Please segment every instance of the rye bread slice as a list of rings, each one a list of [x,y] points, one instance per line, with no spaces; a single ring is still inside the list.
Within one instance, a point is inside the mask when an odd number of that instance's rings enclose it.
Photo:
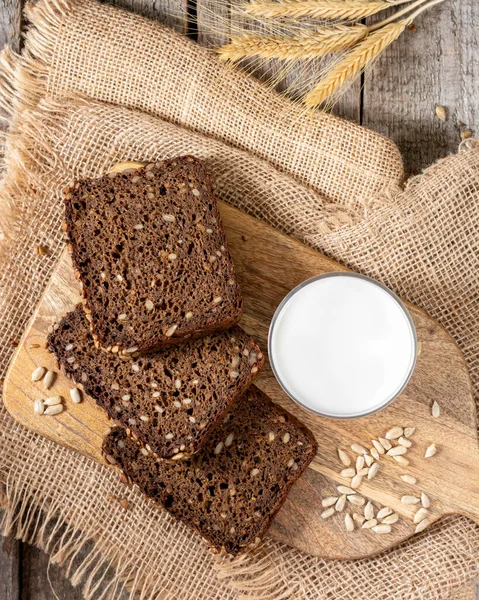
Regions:
[[[313,434],[293,416],[273,402],[255,386],[251,386],[230,408],[201,450],[190,459],[174,463],[155,459],[147,453],[120,428],[116,428],[104,438],[103,451],[108,462],[115,465],[149,498],[195,530],[216,550],[235,555],[252,547],[265,533],[292,486],[316,455],[317,445]]]
[[[82,305],[78,304],[77,308],[65,316],[48,337],[48,348],[56,357],[63,372],[83,388],[115,421],[128,429],[158,456],[181,458],[198,450],[214,425],[234,399],[246,389],[262,366],[264,359],[260,349],[248,335],[238,327],[184,343],[180,346],[144,356],[132,361],[96,348]]]
[[[149,352],[178,344],[187,339],[226,329],[238,322],[242,311],[242,299],[225,237],[211,180],[202,161],[186,156],[147,165],[140,169],[108,174],[96,179],[77,181],[65,190],[65,225],[74,267],[81,283],[87,313],[95,339],[105,350]]]

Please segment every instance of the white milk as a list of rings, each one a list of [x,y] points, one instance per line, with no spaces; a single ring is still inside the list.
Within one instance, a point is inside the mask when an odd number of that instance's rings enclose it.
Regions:
[[[278,380],[289,395],[305,407],[326,416],[343,418],[365,415],[378,409],[392,400],[407,382],[415,363],[416,341],[414,328],[404,308],[391,293],[369,279],[343,274],[335,274],[310,281],[293,293],[278,310],[270,331],[269,348],[270,360]]]

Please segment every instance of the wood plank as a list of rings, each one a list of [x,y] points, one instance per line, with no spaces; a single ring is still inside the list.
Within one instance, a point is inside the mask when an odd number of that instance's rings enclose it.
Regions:
[[[22,20],[22,0],[0,0],[0,49],[6,44],[9,44],[14,50],[18,52],[20,47],[20,35]]]
[[[20,587],[21,559],[21,543],[11,536],[4,538],[0,537],[0,600],[20,600],[21,596]]]
[[[184,34],[188,33],[188,20],[187,16],[188,8],[188,0],[110,0],[111,3],[137,13],[153,18],[158,19],[169,27],[178,31]]]
[[[378,553],[414,534],[412,519],[415,509],[401,503],[401,496],[425,491],[431,499],[430,523],[449,513],[465,514],[479,522],[479,491],[476,484],[479,457],[475,411],[469,376],[463,356],[451,336],[437,323],[417,307],[407,303],[422,348],[412,378],[401,396],[389,406],[378,413],[354,420],[326,419],[302,409],[283,392],[267,363],[256,383],[274,401],[282,405],[306,424],[314,433],[318,442],[318,453],[307,472],[295,485],[269,531],[275,538],[309,553],[329,558],[357,558]],[[112,424],[86,393],[81,404],[69,403],[70,380],[59,373],[49,394],[65,397],[65,411],[56,417],[39,417],[32,412],[32,400],[38,397],[40,383],[32,383],[29,375],[39,364],[56,371],[55,359],[43,345],[50,323],[73,307],[79,299],[79,285],[74,276],[69,253],[65,251],[31,323],[23,337],[8,371],[4,387],[4,404],[15,419],[34,431],[102,462],[101,451],[102,437]],[[291,289],[311,276],[330,271],[346,271],[344,267],[308,247],[232,207],[220,202],[220,211],[244,301],[244,315],[240,325],[266,350],[269,322],[278,304]],[[398,477],[405,471],[390,457],[379,457],[380,472],[373,480],[362,480],[359,493],[374,502],[375,507],[389,506],[401,516],[390,534],[382,536],[360,529],[351,536],[344,531],[342,515],[326,520],[320,518],[322,497],[335,494],[337,484],[349,485],[350,479],[342,477],[336,449],[340,445],[347,449],[354,441],[370,449],[372,439],[383,435],[395,424],[417,427],[408,459],[412,462],[406,471],[420,480],[420,487],[407,486]],[[424,460],[425,449],[433,441],[438,444],[438,452],[434,459]],[[441,418],[431,417],[432,401],[440,398]]]
[[[478,126],[479,112],[479,96],[476,91],[479,77],[479,3],[475,0],[462,0],[458,2],[447,1],[423,14],[417,19],[415,31],[406,31],[394,44],[389,47],[366,78],[364,89],[364,108],[363,121],[365,125],[388,136],[397,143],[404,157],[407,172],[416,173],[436,160],[456,151],[460,142],[458,122],[463,122],[473,129]],[[449,117],[447,122],[440,121],[435,114],[436,103],[447,107]],[[381,18],[389,14],[382,13]]]
[[[24,544],[23,549],[22,574],[21,581],[22,589],[21,600],[83,600],[83,596],[81,592],[81,587],[74,588],[64,574],[62,569],[55,565],[49,565],[49,557],[42,551],[37,548]]]
[[[10,45],[14,51],[18,52],[20,48],[21,42],[22,8],[23,4],[22,0],[0,0],[0,49],[6,45]],[[4,120],[0,118],[0,131],[5,130],[6,124]],[[0,115],[4,116],[4,112],[0,109]]]
[[[20,600],[21,595],[20,584],[21,562],[21,542],[11,536],[4,538],[0,537],[0,600]],[[0,0],[0,49],[8,43],[17,53],[20,48],[20,43],[22,0]],[[0,129],[4,129],[4,123],[0,121]]]

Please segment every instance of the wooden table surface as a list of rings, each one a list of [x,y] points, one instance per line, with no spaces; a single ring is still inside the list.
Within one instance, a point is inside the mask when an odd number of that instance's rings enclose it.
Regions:
[[[407,172],[415,174],[436,160],[456,151],[460,142],[460,122],[474,131],[479,125],[479,95],[476,90],[479,80],[479,0],[447,0],[418,19],[414,31],[406,31],[397,42],[390,46],[371,71],[348,91],[334,110],[336,114],[364,125],[390,137],[397,143],[403,155]],[[15,540],[0,538],[0,600],[80,600],[82,596],[79,589],[74,589],[63,576],[62,570],[55,566],[49,568],[50,585],[47,577],[48,557],[40,551]],[[116,4],[161,20],[206,45],[228,39],[211,33],[211,0],[116,0]],[[0,48],[7,42],[17,50],[21,48],[22,16],[23,0],[0,0]],[[436,104],[446,106],[449,120],[442,122],[435,115]]]

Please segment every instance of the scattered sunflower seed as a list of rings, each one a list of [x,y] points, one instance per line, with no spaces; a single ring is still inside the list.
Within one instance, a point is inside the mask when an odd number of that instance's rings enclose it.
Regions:
[[[403,455],[407,453],[407,448],[403,446],[399,445],[394,447],[393,447],[389,450],[388,450],[386,454],[390,456],[398,456]]]
[[[433,403],[431,413],[432,411],[432,416],[436,418],[440,416],[440,406],[437,401],[434,401]]]
[[[404,436],[405,438],[409,438],[414,434],[415,430],[415,428],[413,427],[408,427],[404,429]]]
[[[375,526],[371,528],[375,533],[382,534],[386,534],[391,532],[391,525],[382,523],[380,524]]]
[[[47,406],[53,406],[60,405],[62,402],[62,398],[59,396],[53,396],[55,397],[50,397],[44,400],[44,405]]]
[[[40,399],[34,401],[34,413],[38,415],[42,415],[44,413],[44,409],[45,410],[43,401]]]
[[[399,517],[397,513],[392,513],[394,514],[389,515],[382,520],[382,523],[390,525],[394,524],[398,521]]]
[[[387,439],[380,437],[379,436],[379,441],[385,451],[387,451],[392,448],[392,444]]]
[[[345,527],[346,531],[350,532],[354,531],[355,527],[354,521],[353,521],[352,517],[348,514],[346,514],[345,517]]]
[[[363,506],[365,502],[365,498],[361,496],[356,494],[354,495],[348,495],[347,498],[350,503],[357,506]]]
[[[414,523],[417,524],[421,522],[424,519],[429,516],[430,512],[427,508],[422,507],[415,513],[414,518]]]
[[[43,385],[44,389],[48,390],[52,385],[55,378],[55,373],[52,371],[47,371],[43,379]]]
[[[402,496],[401,501],[404,505],[412,505],[416,504],[420,502],[420,498],[414,496],[406,495],[404,496]]]
[[[383,454],[385,453],[385,449],[381,443],[377,440],[373,439],[372,442],[374,447],[378,453],[382,455]]]
[[[32,382],[35,382],[40,381],[45,374],[46,372],[46,368],[42,366],[38,366],[32,373],[31,378]]]
[[[349,468],[343,469],[340,474],[342,477],[349,478],[353,478],[356,473],[355,469],[351,467]]]
[[[364,460],[367,466],[369,467],[373,464],[374,460],[372,456],[367,454],[367,455],[364,456]]]
[[[370,520],[374,518],[374,507],[370,501],[368,501],[364,509],[364,515],[366,519],[366,520]]]
[[[379,460],[380,455],[376,448],[371,448],[370,451],[371,455],[376,461]],[[384,448],[383,451],[384,453]]]
[[[331,496],[329,497],[327,497],[322,500],[322,506],[325,508],[331,507],[332,506],[337,502],[338,498],[339,497]]]
[[[367,520],[363,523],[362,528],[366,529],[370,529],[374,527],[378,524],[377,520],[373,518],[374,519],[368,520]]]
[[[385,438],[388,440],[393,440],[397,439],[403,435],[404,431],[402,427],[396,426],[392,428],[385,434]]]
[[[334,507],[331,507],[321,513],[321,517],[324,519],[326,519],[332,516],[336,512]]]
[[[340,448],[337,450],[339,458],[341,462],[344,466],[349,467],[351,463],[351,461],[349,457],[345,451]]]
[[[447,119],[447,112],[445,107],[441,105],[437,105],[435,109],[436,116],[442,121],[446,121]]]
[[[351,488],[355,489],[359,487],[362,481],[362,476],[358,474],[352,478],[350,485],[351,485]]]
[[[377,516],[378,519],[383,519],[393,513],[392,509],[388,507],[384,507],[378,511]]]
[[[337,488],[338,492],[341,494],[351,495],[356,494],[356,491],[353,489],[349,487],[341,485],[340,484]]]
[[[49,406],[48,405],[43,414],[48,415],[55,415],[59,414],[64,411],[63,410],[63,405],[61,404],[56,404],[58,405]]]
[[[360,527],[362,526],[365,521],[365,517],[362,515],[357,513],[353,513],[352,517],[356,524]]]
[[[424,530],[430,523],[428,519],[426,518],[425,518],[418,524],[417,525],[415,529],[415,533],[418,533]]]
[[[341,495],[337,501],[334,508],[337,512],[341,512],[344,508],[346,503],[346,495]]]
[[[436,444],[433,443],[427,447],[425,454],[425,458],[429,458],[435,455],[437,451],[437,447]]]
[[[430,508],[430,500],[428,496],[423,492],[421,494],[421,502],[423,507],[426,508]]]
[[[400,456],[393,456],[393,458],[396,462],[402,466],[408,466],[409,464],[409,460],[403,456],[399,455]]]
[[[358,454],[363,455],[367,453],[367,451],[362,445],[355,443],[354,442],[351,446],[352,451]]]
[[[356,467],[356,472],[359,472],[364,466],[365,462],[364,455],[361,455],[357,457],[355,465]]]
[[[364,477],[368,475],[369,471],[369,467],[365,467],[357,471],[357,475],[361,477]]]
[[[417,483],[417,479],[410,475],[406,474],[400,476],[401,480],[409,484],[414,485]]]
[[[370,480],[374,478],[378,472],[379,468],[379,464],[378,462],[374,462],[369,469],[368,476],[367,475],[368,480]]]
[[[406,438],[404,437],[400,437],[398,440],[398,444],[407,448],[409,448],[412,446],[412,442]]]

